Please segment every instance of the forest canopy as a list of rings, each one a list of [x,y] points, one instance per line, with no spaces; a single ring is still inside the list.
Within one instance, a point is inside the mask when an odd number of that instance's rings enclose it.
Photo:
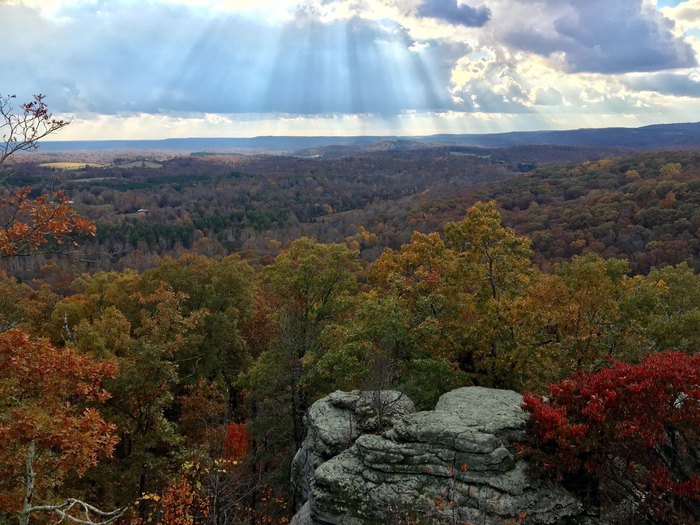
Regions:
[[[86,449],[61,451],[59,441],[52,441],[60,470],[41,469],[41,497],[50,502],[68,493],[113,509],[130,506],[133,521],[144,522],[177,512],[196,522],[280,520],[290,511],[289,463],[304,434],[302,416],[313,401],[337,389],[398,389],[408,393],[421,409],[432,407],[439,395],[457,386],[478,385],[541,393],[573,374],[591,374],[609,366],[609,359],[632,364],[669,349],[694,356],[699,342],[700,278],[687,262],[635,273],[627,260],[588,254],[549,264],[545,271],[535,263],[531,240],[504,225],[496,201],[475,203],[462,219],[445,224],[444,233],[416,233],[398,249],[384,249],[374,263],[361,259],[358,240],[324,244],[304,236],[288,244],[268,265],[253,265],[237,254],[216,258],[188,252],[177,258],[162,257],[152,269],[84,273],[60,293],[37,280],[29,285],[4,276],[0,323],[7,330],[0,337],[22,341],[13,351],[32,346],[41,352],[64,352],[61,359],[74,359],[75,373],[93,374],[80,382],[68,415],[60,405],[40,403],[46,413],[27,411],[27,418],[72,419],[76,425],[93,425],[81,437]],[[13,514],[21,503],[13,485],[4,484],[0,492],[3,512]],[[7,465],[22,466],[22,443],[14,440]],[[0,406],[0,421],[6,421],[18,408],[6,403]],[[10,359],[4,373],[14,378],[21,361]],[[2,388],[19,388],[23,384],[5,380]],[[12,436],[13,428],[3,424],[0,435]]]

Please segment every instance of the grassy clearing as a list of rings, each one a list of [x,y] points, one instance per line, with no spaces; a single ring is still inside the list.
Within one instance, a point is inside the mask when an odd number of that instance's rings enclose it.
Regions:
[[[87,168],[98,168],[106,166],[102,164],[80,162],[51,162],[49,163],[45,163],[38,165],[41,167],[59,170],[72,171],[79,170]]]

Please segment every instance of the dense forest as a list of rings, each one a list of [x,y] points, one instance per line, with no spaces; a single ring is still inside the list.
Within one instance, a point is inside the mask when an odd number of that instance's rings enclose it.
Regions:
[[[0,259],[6,267],[0,276],[0,515],[4,521],[45,523],[48,516],[77,523],[286,524],[295,510],[289,463],[305,437],[304,414],[314,401],[335,390],[401,390],[421,409],[430,409],[442,393],[467,384],[525,392],[525,409],[531,412],[529,445],[522,448],[536,475],[561,480],[594,508],[629,506],[621,522],[692,523],[699,517],[700,333],[700,258],[700,154],[652,153],[555,166],[562,155],[577,158],[581,151],[553,148],[476,151],[456,148],[396,149],[381,147],[360,154],[309,158],[262,156],[195,156],[145,160],[117,159],[109,163],[14,163],[0,194]],[[47,121],[40,97],[29,114]]]
[[[479,200],[496,200],[508,226],[532,239],[536,262],[540,266],[588,253],[628,259],[634,270],[646,274],[651,267],[686,262],[698,271],[700,248],[696,234],[700,224],[699,154],[686,152],[648,153],[557,167],[552,163],[590,153],[569,148],[531,148],[475,152],[475,148],[433,148],[402,151],[369,151],[347,157],[299,158],[295,157],[198,155],[146,162],[121,160],[68,170],[56,168],[57,163],[21,163],[14,166],[15,175],[7,181],[10,189],[32,186],[34,196],[60,188],[79,212],[97,225],[96,235],[82,239],[70,258],[39,254],[30,261],[7,261],[4,269],[24,281],[41,274],[48,280],[67,282],[84,271],[151,268],[162,255],[179,256],[187,250],[217,258],[236,251],[252,261],[268,262],[293,240],[304,235],[327,243],[355,238],[364,259],[375,260],[385,246],[396,249],[410,240],[413,231],[430,232],[463,216],[464,210]]]
[[[35,472],[33,499],[52,502],[67,495],[111,509],[126,509],[120,519],[133,523],[286,523],[291,512],[290,461],[304,436],[303,415],[313,401],[335,389],[401,389],[423,408],[431,407],[439,395],[457,386],[480,385],[531,392],[530,407],[549,431],[542,433],[544,450],[552,446],[551,428],[563,428],[557,438],[569,455],[592,453],[567,444],[578,425],[555,419],[533,395],[576,372],[582,379],[614,363],[643,363],[651,354],[681,361],[699,346],[700,278],[688,262],[633,271],[629,261],[587,253],[541,267],[535,263],[531,240],[504,225],[496,201],[475,203],[460,220],[446,223],[441,232],[416,233],[398,249],[385,248],[373,263],[361,258],[357,239],[325,244],[304,236],[289,243],[267,265],[252,264],[236,253],[214,258],[188,251],[176,258],[164,256],[151,269],[84,273],[59,293],[38,278],[29,285],[7,276],[3,278],[0,311],[0,365],[2,478],[0,506],[7,517],[20,512],[26,489],[27,449]],[[684,523],[693,518],[685,502],[695,499],[697,475],[664,466],[666,492],[677,495],[673,501],[650,499],[652,516],[673,511],[669,522]],[[675,416],[662,422],[687,436],[684,455],[697,453],[697,426]],[[638,476],[657,475],[659,465],[627,457]],[[673,370],[668,362],[647,373],[645,381],[653,386],[660,370]],[[697,382],[686,395],[698,396]],[[662,406],[667,396],[653,399]],[[681,353],[668,357],[667,348]],[[698,363],[685,364],[696,372]]]

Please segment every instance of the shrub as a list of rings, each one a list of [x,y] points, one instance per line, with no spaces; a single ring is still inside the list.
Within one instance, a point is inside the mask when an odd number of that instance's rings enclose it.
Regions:
[[[611,504],[630,510],[626,519],[647,520],[656,523],[696,523],[700,515],[700,355],[693,356],[678,352],[666,352],[649,356],[638,365],[613,361],[610,366],[595,373],[578,372],[562,382],[550,386],[550,396],[546,398],[525,394],[524,409],[532,414],[529,425],[530,444],[524,449],[534,471],[544,476],[557,479],[592,505]]]

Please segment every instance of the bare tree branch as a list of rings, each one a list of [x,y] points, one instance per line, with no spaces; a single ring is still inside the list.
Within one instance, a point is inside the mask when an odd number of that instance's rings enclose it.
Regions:
[[[117,520],[130,508],[126,507],[109,512],[103,511],[83,501],[74,498],[70,498],[58,505],[44,505],[31,507],[28,512],[33,513],[44,512],[48,513],[52,512],[57,514],[60,518],[58,524],[65,520],[81,525],[107,525]],[[80,518],[69,513],[76,507],[85,513],[85,518]],[[95,516],[98,520],[97,522],[92,516]]]
[[[42,94],[34,95],[32,101],[20,105],[18,112],[13,105],[14,95],[0,96],[0,131],[2,139],[0,146],[0,165],[4,164],[12,155],[20,151],[35,151],[38,147],[38,141],[70,124],[69,120],[56,119],[49,111]]]
[[[63,503],[55,505],[32,505],[36,476],[34,465],[37,453],[35,441],[31,441],[27,448],[25,492],[23,507],[18,517],[20,525],[28,525],[33,514],[42,513],[56,513],[60,518],[57,523],[67,521],[81,525],[108,525],[121,517],[129,507],[120,508],[110,512],[103,511],[87,503],[75,498],[68,498]],[[84,512],[85,518],[80,518],[70,513],[75,510]],[[93,519],[93,515],[97,520]]]

